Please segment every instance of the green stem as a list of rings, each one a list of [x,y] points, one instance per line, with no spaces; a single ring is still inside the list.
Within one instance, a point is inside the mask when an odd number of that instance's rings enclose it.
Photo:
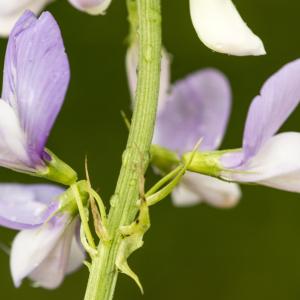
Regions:
[[[138,211],[136,203],[139,196],[139,183],[141,178],[144,174],[149,162],[149,154],[155,122],[157,103],[159,88],[160,71],[161,49],[161,23],[160,0],[136,0],[137,5],[138,27],[139,57],[138,77],[135,107],[128,139],[127,145],[122,158],[122,165],[114,196],[111,198],[111,207],[108,218],[108,229],[111,239],[109,242],[100,244],[98,250],[99,254],[92,262],[85,300],[112,300],[118,275],[115,263],[121,240],[121,236],[119,230],[120,226],[128,225],[132,223]]]

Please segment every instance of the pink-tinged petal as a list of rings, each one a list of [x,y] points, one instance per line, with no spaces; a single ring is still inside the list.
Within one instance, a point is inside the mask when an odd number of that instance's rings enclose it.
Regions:
[[[219,71],[212,69],[205,69],[188,76],[184,79],[176,82],[171,91],[170,95],[162,109],[158,113],[157,120],[154,134],[153,143],[177,152],[181,153],[192,150],[199,139],[203,138],[201,145],[201,150],[212,150],[217,148],[221,142],[226,128],[231,107],[231,91],[229,83],[226,77]]]
[[[196,31],[201,41],[209,48],[217,52],[240,56],[253,55],[262,55],[266,54],[263,44],[259,37],[255,35],[243,20],[231,0],[190,0],[190,11],[193,24]]]
[[[74,220],[68,227],[65,231],[56,245],[51,251],[48,255],[29,275],[30,279],[34,281],[36,285],[48,289],[54,289],[58,287],[62,282],[67,271],[70,259],[70,254],[72,242],[74,238],[75,222],[74,224]]]
[[[237,168],[232,168],[232,164],[228,164],[226,160],[222,165],[229,170],[224,170],[221,175],[222,178],[231,181],[249,183],[255,183],[283,190],[294,192],[300,192],[300,157],[299,153],[300,145],[300,133],[292,132],[286,132],[274,136],[266,142],[264,144],[256,155]],[[225,155],[229,156],[230,154]]]
[[[0,0],[0,36],[4,37],[8,36],[18,19],[22,14],[26,10],[30,10],[36,14],[42,11],[43,7],[49,3],[53,0]]]
[[[201,202],[205,202],[213,206],[221,208],[229,208],[235,206],[238,202],[241,196],[241,192],[239,187],[237,184],[225,182],[218,179],[200,174],[189,172],[187,172],[184,176],[181,182],[177,188],[173,190],[172,197],[175,205],[180,206],[190,206]]]
[[[47,184],[35,184],[31,185],[27,184],[19,184],[11,183],[13,184],[6,183],[8,184],[0,184],[0,225],[13,229],[27,229],[37,227],[44,223],[57,208],[59,203],[56,200],[59,195],[64,192],[64,189],[58,186]]]
[[[60,31],[56,22],[50,13],[46,12],[41,15],[38,20],[32,13],[26,11],[15,26],[10,36],[7,48],[5,61],[2,97],[15,111],[20,121],[21,127],[26,135],[26,144],[27,152],[31,159],[32,167],[41,164],[41,156],[50,131],[63,102],[69,81],[69,66]]]
[[[69,0],[70,3],[76,8],[81,11],[83,11],[92,15],[95,15],[104,14],[108,8],[111,3],[112,0]]]
[[[138,45],[134,43],[133,45],[128,48],[126,55],[126,66],[127,76],[130,94],[131,95],[132,103],[134,102],[137,82],[138,52]],[[158,102],[158,111],[160,111],[164,105],[167,99],[170,86],[170,58],[168,54],[164,48],[162,51],[161,67],[160,82],[160,86]]]
[[[11,251],[10,264],[11,271],[14,283],[16,287],[20,286],[23,279],[31,274],[49,255],[57,245],[66,229],[68,222],[67,218],[62,218],[53,222],[49,222],[36,229],[24,230],[17,234],[17,235],[13,242]]]
[[[244,160],[248,159],[256,154],[266,141],[274,135],[297,106],[300,100],[300,58],[286,65],[268,79],[264,84],[260,92],[260,95],[254,99],[250,107],[248,114],[244,133],[243,146],[245,156]]]

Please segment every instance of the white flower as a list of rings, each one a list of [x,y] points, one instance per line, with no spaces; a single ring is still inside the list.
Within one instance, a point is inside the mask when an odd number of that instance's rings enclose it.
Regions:
[[[9,35],[12,29],[19,17],[23,14],[25,10],[31,10],[34,14],[38,14],[42,11],[45,6],[55,0],[0,0],[0,36],[5,37]],[[68,0],[72,5],[79,10],[91,14],[91,15],[104,14],[110,4],[112,0]]]
[[[239,56],[253,55],[256,56],[266,54],[263,43],[259,37],[255,35],[243,20],[231,0],[190,0],[190,11],[193,24],[198,35],[202,42],[209,48],[217,52]]]

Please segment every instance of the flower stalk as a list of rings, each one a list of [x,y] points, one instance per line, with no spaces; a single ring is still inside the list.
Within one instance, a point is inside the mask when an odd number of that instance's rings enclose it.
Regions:
[[[90,275],[86,293],[85,300],[109,300],[113,298],[116,283],[119,271],[116,266],[116,260],[122,239],[120,228],[132,223],[139,210],[137,203],[137,199],[139,199],[140,185],[149,162],[151,145],[156,115],[157,103],[159,88],[161,53],[161,23],[160,0],[136,0],[137,8],[139,55],[137,88],[135,100],[135,107],[133,115],[126,148],[123,154],[120,173],[115,192],[111,200],[111,208],[108,217],[108,230],[111,240],[106,243],[100,243],[98,250],[98,255],[93,259],[90,271]],[[129,4],[133,2],[133,0],[129,0]]]

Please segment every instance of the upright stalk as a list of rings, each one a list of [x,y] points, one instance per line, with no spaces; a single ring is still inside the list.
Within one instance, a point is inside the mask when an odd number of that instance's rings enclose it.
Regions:
[[[148,165],[150,148],[152,139],[155,121],[158,95],[159,90],[161,51],[161,23],[160,0],[136,0],[137,9],[139,55],[137,89],[135,103],[135,107],[131,124],[127,145],[122,158],[122,164],[115,192],[111,200],[111,207],[108,218],[108,230],[111,238],[111,242],[101,243],[98,248],[99,254],[93,259],[86,293],[85,300],[112,300],[118,275],[115,263],[121,240],[121,236],[119,230],[120,226],[129,224],[133,222],[138,209],[136,204],[139,197],[139,186],[140,180],[144,174]]]

